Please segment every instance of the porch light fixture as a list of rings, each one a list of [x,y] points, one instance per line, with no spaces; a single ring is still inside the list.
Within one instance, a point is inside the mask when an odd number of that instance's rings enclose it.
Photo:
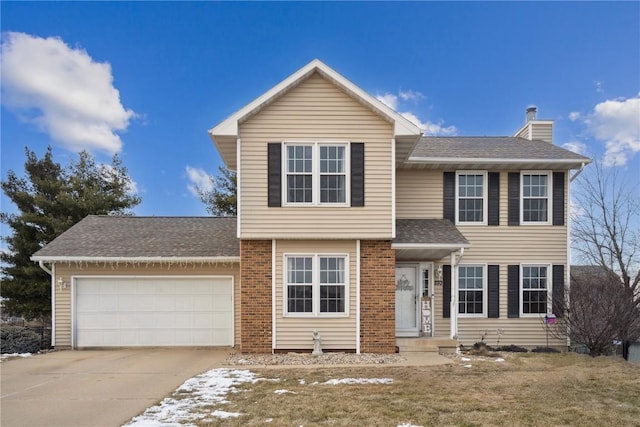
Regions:
[[[434,280],[435,278],[435,285],[438,286],[442,286],[443,284],[443,272],[442,265],[438,264],[436,267],[435,275]]]
[[[57,282],[58,286],[59,286],[59,290],[66,289],[66,282],[61,278],[59,278]]]

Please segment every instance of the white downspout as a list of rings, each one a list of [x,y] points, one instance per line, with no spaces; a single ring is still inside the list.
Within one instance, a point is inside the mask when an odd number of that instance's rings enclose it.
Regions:
[[[459,250],[459,255],[456,260],[456,255],[453,251],[450,256],[451,270],[451,292],[450,315],[450,320],[451,324],[450,329],[450,339],[457,339],[458,335],[458,315],[457,311],[458,301],[458,294],[457,273],[456,275],[457,268],[464,254],[464,249],[462,246]]]
[[[360,333],[361,329],[360,316],[360,305],[361,301],[360,288],[360,267],[361,261],[360,256],[360,240],[356,240],[356,354],[361,354],[361,346]]]
[[[569,182],[573,182],[582,172],[584,169],[586,165],[587,164],[583,162],[581,165],[580,169],[572,176],[570,178]]]
[[[458,330],[457,325],[457,304],[458,294],[457,289],[456,270],[455,253],[451,252],[450,256],[451,272],[451,289],[450,312],[450,339],[456,339]]]
[[[51,346],[55,347],[55,286],[55,263],[52,263],[51,270],[44,265],[44,261],[38,261],[39,267],[51,276],[51,323],[52,321],[51,330]]]
[[[277,329],[276,325],[277,317],[276,311],[277,307],[276,301],[277,297],[277,283],[276,276],[277,244],[275,238],[272,241],[272,353],[274,353],[277,345]]]

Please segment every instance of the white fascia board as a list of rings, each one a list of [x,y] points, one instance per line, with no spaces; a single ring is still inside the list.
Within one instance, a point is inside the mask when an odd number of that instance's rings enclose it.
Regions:
[[[31,261],[58,262],[106,262],[110,263],[115,262],[130,262],[169,263],[184,263],[188,262],[197,263],[222,262],[240,262],[240,257],[227,257],[223,256],[213,257],[102,257],[80,256],[32,256]]]
[[[533,164],[537,163],[544,164],[550,164],[567,165],[576,164],[578,168],[583,163],[589,163],[590,161],[574,159],[519,159],[497,158],[468,158],[446,157],[410,157],[409,160],[404,164],[419,164],[423,163],[436,164],[458,164],[462,163],[485,164]]]
[[[315,59],[294,73],[216,126],[208,131],[212,137],[220,135],[238,136],[238,124],[242,119],[270,102],[296,85],[310,74],[316,71],[332,81],[344,90],[368,105],[395,125],[395,135],[401,136],[408,135],[422,135],[420,128],[392,109],[354,84],[318,59]]]
[[[391,247],[395,249],[450,249],[454,250],[464,248],[471,248],[471,243],[463,244],[465,243],[457,244],[449,244],[441,243],[443,244],[435,243],[392,243]]]

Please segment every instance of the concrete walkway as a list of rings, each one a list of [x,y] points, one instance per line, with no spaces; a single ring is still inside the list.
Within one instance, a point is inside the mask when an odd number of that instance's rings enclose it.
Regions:
[[[200,373],[223,365],[231,349],[173,349],[161,348],[88,351],[62,351],[5,361],[0,364],[0,423],[1,427],[78,426],[120,426],[170,394],[186,380]]]

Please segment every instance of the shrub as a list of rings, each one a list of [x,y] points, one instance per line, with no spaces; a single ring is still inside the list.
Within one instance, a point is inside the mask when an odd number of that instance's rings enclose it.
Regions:
[[[495,351],[510,352],[514,352],[525,353],[529,351],[526,348],[518,346],[512,344],[512,345],[505,346],[501,346],[494,348]]]
[[[537,347],[533,349],[532,352],[537,353],[559,353],[561,352],[557,349],[549,347]]]
[[[0,348],[1,352],[10,354],[15,353],[37,353],[40,349],[40,336],[35,332],[27,328],[18,326],[3,326],[0,330]]]

